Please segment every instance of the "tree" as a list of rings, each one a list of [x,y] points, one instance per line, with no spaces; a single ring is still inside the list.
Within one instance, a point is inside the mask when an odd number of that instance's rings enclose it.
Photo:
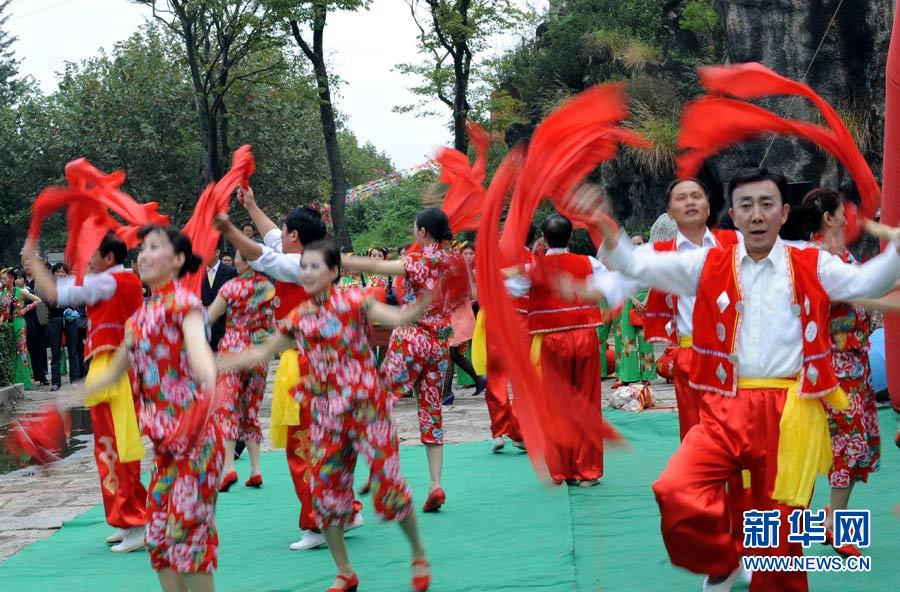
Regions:
[[[313,68],[318,92],[321,124],[331,181],[330,202],[331,215],[336,236],[341,248],[348,251],[352,250],[352,242],[345,218],[345,201],[348,185],[341,155],[336,114],[331,94],[331,86],[325,56],[324,32],[329,12],[344,10],[353,11],[368,7],[369,0],[270,0],[269,5],[275,7],[287,25],[296,43]],[[312,33],[311,44],[303,29],[308,27]]]
[[[16,59],[11,47],[17,39],[6,31],[6,24],[10,16],[5,13],[12,0],[0,0],[0,106],[11,105],[22,91],[22,82],[18,78],[18,68],[19,60]]]
[[[153,16],[181,39],[192,82],[195,106],[203,136],[203,176],[208,181],[218,180],[223,174],[231,148],[229,140],[229,112],[226,100],[235,82],[264,82],[286,66],[281,52],[270,51],[282,45],[281,36],[276,34],[271,8],[260,0],[132,0],[151,8]],[[270,56],[272,61],[256,62],[253,68],[243,68],[252,57],[262,55]]]
[[[425,57],[425,63],[397,65],[401,72],[419,77],[423,82],[410,90],[425,98],[419,105],[398,106],[397,111],[404,112],[421,109],[428,100],[436,98],[451,110],[454,147],[465,153],[469,145],[464,126],[472,111],[470,89],[473,80],[473,62],[486,48],[491,36],[502,31],[508,32],[524,22],[526,15],[509,0],[405,0],[409,6],[411,15],[420,32],[418,42],[420,51]]]

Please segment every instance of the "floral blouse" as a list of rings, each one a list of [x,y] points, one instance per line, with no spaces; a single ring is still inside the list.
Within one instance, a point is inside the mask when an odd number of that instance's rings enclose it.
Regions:
[[[301,382],[298,395],[311,397],[314,411],[320,409],[332,414],[341,413],[351,408],[355,400],[371,398],[383,390],[378,378],[373,351],[369,344],[370,324],[365,313],[365,303],[368,297],[362,289],[331,288],[323,297],[308,301],[295,308],[279,325],[279,331],[295,340],[302,354]]]
[[[831,306],[830,313],[830,330],[833,348],[836,351],[856,350],[866,352],[869,348],[868,341],[871,331],[869,313],[864,307],[849,303],[836,303]],[[845,263],[854,263],[852,255],[845,249],[840,256]]]
[[[239,276],[228,281],[220,288],[219,295],[227,302],[227,316],[225,333],[219,344],[219,351],[240,351],[252,345],[258,345],[264,342],[272,332],[272,322],[273,310],[270,304],[275,294],[275,287],[264,274],[249,269]]]
[[[166,450],[164,445],[175,433],[179,421],[201,395],[199,386],[192,376],[182,329],[183,321],[188,314],[195,311],[206,314],[199,298],[174,281],[153,292],[150,299],[125,323],[125,343],[132,367],[131,377],[138,417],[143,434],[150,438],[158,450],[174,453],[178,450]]]
[[[411,303],[421,294],[441,286],[441,282],[449,274],[451,263],[451,253],[439,245],[432,244],[417,252],[407,252],[404,259],[404,280],[405,288],[402,299],[403,303]],[[452,333],[450,319],[452,311],[446,297],[435,295],[434,299],[423,315],[419,318],[417,325],[426,329],[434,334],[441,340],[449,339]]]

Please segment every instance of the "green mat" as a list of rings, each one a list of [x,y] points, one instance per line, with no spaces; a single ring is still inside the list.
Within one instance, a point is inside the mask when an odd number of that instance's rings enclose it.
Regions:
[[[433,568],[435,592],[538,590],[547,591],[698,591],[701,577],[671,567],[659,534],[658,512],[649,487],[678,443],[678,428],[675,414],[608,412],[608,417],[629,439],[629,449],[608,451],[604,482],[595,488],[544,488],[535,480],[524,454],[508,451],[492,456],[487,442],[446,446],[444,483],[449,503],[439,514],[420,515],[420,526]],[[264,488],[257,491],[239,485],[220,497],[217,513],[221,542],[217,589],[221,591],[324,591],[335,573],[327,549],[291,552],[286,546],[297,538],[297,505],[282,453],[263,455]],[[67,592],[159,589],[145,552],[115,557],[102,541],[109,531],[99,506],[69,522],[49,539],[34,544],[0,564],[0,590],[62,590]],[[854,492],[852,506],[872,510],[872,573],[809,574],[812,591],[887,590],[896,588],[895,558],[900,556],[900,522],[893,512],[900,480],[897,449],[891,442],[896,423],[893,414],[884,410],[879,417],[886,436],[881,471]],[[360,591],[407,591],[410,571],[408,549],[396,525],[376,522],[369,497],[363,497],[366,525],[348,536],[349,553],[362,582]],[[402,447],[402,466],[420,506],[429,480],[422,447]],[[821,507],[827,499],[827,482],[821,481],[812,507]],[[831,554],[827,548],[816,544],[807,554]],[[242,482],[250,464],[243,458],[238,464]],[[356,481],[364,480],[367,467],[359,466]]]

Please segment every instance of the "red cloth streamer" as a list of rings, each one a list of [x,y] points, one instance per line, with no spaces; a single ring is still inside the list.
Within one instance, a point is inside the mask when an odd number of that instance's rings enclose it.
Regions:
[[[475,164],[470,165],[468,156],[457,150],[449,148],[440,149],[435,160],[441,165],[440,181],[449,186],[441,208],[448,216],[451,229],[454,234],[476,228],[481,215],[481,207],[485,192],[483,185],[486,175],[487,154],[490,140],[489,135],[479,126],[472,122],[467,122],[467,132],[476,152]]]
[[[69,413],[62,414],[54,404],[48,404],[41,409],[17,421],[11,426],[6,441],[6,447],[13,456],[24,457],[37,464],[46,464],[59,459],[67,437],[71,430]]]
[[[125,172],[119,171],[109,174],[104,173],[92,165],[86,159],[82,158],[67,163],[65,170],[68,187],[48,187],[39,194],[32,207],[32,216],[28,234],[29,238],[34,241],[38,240],[44,219],[62,207],[67,207],[67,225],[69,232],[65,256],[80,283],[92,254],[98,249],[105,233],[112,229],[131,248],[137,244],[137,229],[144,224],[168,224],[168,217],[157,212],[158,204],[154,202],[140,204],[119,189],[125,179]],[[115,214],[124,220],[125,225],[110,215]]]
[[[813,142],[834,156],[849,172],[857,186],[861,199],[860,214],[866,218],[873,218],[880,204],[880,190],[877,181],[843,121],[831,105],[806,85],[786,78],[757,63],[700,68],[700,79],[707,92],[728,95],[743,99],[752,99],[780,95],[800,96],[809,99],[822,115],[828,127],[780,117],[764,109],[738,101],[733,102],[753,108],[744,110],[729,103],[718,103],[714,99],[702,98],[689,105],[684,112],[678,146],[689,151],[677,159],[679,176],[690,176],[696,174],[705,158],[726,147],[768,133],[799,136]],[[860,224],[848,222],[845,233],[848,244],[860,235]]]
[[[217,183],[208,185],[195,206],[194,212],[182,231],[191,241],[193,251],[207,262],[213,257],[221,234],[213,228],[213,221],[216,215],[228,211],[230,200],[236,188],[240,186],[246,189],[255,170],[255,164],[250,145],[243,145],[234,152],[231,167]],[[201,282],[204,274],[202,269],[183,278],[181,284],[199,296],[201,291]]]

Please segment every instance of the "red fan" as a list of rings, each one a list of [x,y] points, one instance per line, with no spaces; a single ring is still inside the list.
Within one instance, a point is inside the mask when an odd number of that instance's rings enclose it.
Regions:
[[[43,465],[59,459],[67,437],[71,430],[70,418],[68,413],[62,414],[54,404],[49,404],[43,408],[18,420],[12,425],[7,436],[6,443],[7,448],[13,456],[23,457],[34,463]]]

